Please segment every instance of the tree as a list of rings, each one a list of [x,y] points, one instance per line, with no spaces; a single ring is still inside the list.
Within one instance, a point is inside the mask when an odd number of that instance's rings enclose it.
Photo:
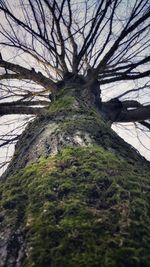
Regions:
[[[150,105],[135,98],[134,92],[147,92],[149,85],[148,77],[150,73],[148,66],[150,59],[148,54],[149,44],[149,19],[150,15],[149,0],[126,1],[120,0],[93,0],[77,1],[63,0],[59,1],[53,0],[18,0],[13,4],[8,1],[0,1],[1,22],[0,26],[1,46],[0,66],[1,94],[0,112],[1,116],[11,114],[25,114],[37,116],[34,121],[30,122],[19,139],[13,159],[1,180],[1,220],[0,266],[37,266],[41,267],[52,266],[85,266],[89,267],[104,266],[149,266],[150,262],[149,251],[150,228],[149,205],[149,164],[131,147],[127,144],[110,129],[111,122],[134,122],[150,130]],[[102,101],[101,92],[105,93],[106,85],[111,85],[113,89],[113,83],[118,90],[114,92],[113,98],[106,102]],[[10,134],[9,138],[2,136],[4,145],[18,140],[18,134]],[[132,88],[124,89],[118,87],[125,81],[132,81]]]

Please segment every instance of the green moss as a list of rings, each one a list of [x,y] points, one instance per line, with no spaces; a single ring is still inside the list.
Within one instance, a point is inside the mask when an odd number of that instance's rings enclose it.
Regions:
[[[75,99],[71,96],[65,96],[60,99],[60,98],[54,102],[52,102],[47,110],[47,111],[49,115],[53,115],[57,114],[58,115],[60,113],[65,113],[65,114],[69,112],[73,111],[74,107],[74,103]]]
[[[124,267],[128,266],[141,267],[148,267],[150,263],[150,258],[149,254],[150,248],[150,198],[149,193],[150,181],[147,173],[120,159],[112,153],[100,148],[96,146],[74,148],[70,147],[64,149],[55,156],[39,160],[39,162],[31,165],[14,176],[9,178],[1,188],[1,209],[4,216],[3,225],[7,224],[14,228],[18,226],[24,231],[27,255],[24,266],[29,267],[33,266],[44,267],[77,267]]]
[[[72,117],[66,117],[63,121],[59,123],[59,127],[60,131],[64,132],[70,135],[72,135],[77,131],[85,133],[85,132],[89,134],[89,135],[96,144],[101,146],[107,149],[113,151],[111,152],[116,153],[122,157],[127,159],[130,164],[135,164],[137,160],[141,160],[138,155],[133,148],[127,144],[120,138],[110,129],[110,124],[105,123],[101,116],[97,113],[95,109],[89,109],[81,105],[77,113],[76,114],[72,113]]]

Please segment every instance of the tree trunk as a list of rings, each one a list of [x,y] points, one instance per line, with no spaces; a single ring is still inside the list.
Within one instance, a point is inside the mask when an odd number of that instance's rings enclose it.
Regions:
[[[1,195],[0,232],[0,267],[9,267],[78,267],[122,267],[131,266],[146,267],[150,266],[150,194],[149,165],[139,154],[112,131],[109,124],[102,119],[94,106],[94,97],[86,92],[79,95],[79,88],[75,86],[62,89],[61,95],[48,107],[45,113],[28,126],[18,142],[13,160],[6,172],[2,177],[0,191]]]

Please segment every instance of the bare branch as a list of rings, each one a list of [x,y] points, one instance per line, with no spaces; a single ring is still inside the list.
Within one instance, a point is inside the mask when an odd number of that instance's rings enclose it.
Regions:
[[[15,64],[2,60],[0,60],[0,67],[1,67],[7,70],[10,70],[16,73],[16,74],[8,74],[1,75],[0,80],[8,78],[11,79],[26,79],[31,80],[41,85],[45,88],[49,90],[54,91],[56,88],[56,84],[50,79],[46,77],[40,72],[37,73],[34,69],[29,70],[17,64]]]
[[[138,122],[150,119],[150,105],[146,105],[148,106],[144,106],[129,110],[127,109],[122,111],[118,117],[116,121],[119,122],[136,122],[136,121]]]
[[[14,105],[10,106],[12,105],[9,106],[5,105],[7,106],[2,105],[4,106],[0,106],[0,116],[12,114],[32,114],[37,115],[45,113],[42,108],[33,107],[25,106],[12,106]]]

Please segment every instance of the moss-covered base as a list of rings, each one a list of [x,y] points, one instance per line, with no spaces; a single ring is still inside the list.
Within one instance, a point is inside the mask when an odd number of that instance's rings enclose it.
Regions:
[[[55,156],[39,160],[39,162],[31,165],[12,177],[8,178],[1,188],[1,242],[7,238],[9,231],[9,241],[6,247],[7,252],[1,261],[1,266],[50,267],[143,267],[150,267],[150,183],[149,176],[147,172],[142,171],[141,167],[134,166],[122,159],[120,159],[112,153],[96,146],[88,147],[69,147],[64,149]],[[10,264],[15,257],[14,264]],[[11,247],[15,245],[15,250]],[[19,265],[15,265],[17,260]]]

